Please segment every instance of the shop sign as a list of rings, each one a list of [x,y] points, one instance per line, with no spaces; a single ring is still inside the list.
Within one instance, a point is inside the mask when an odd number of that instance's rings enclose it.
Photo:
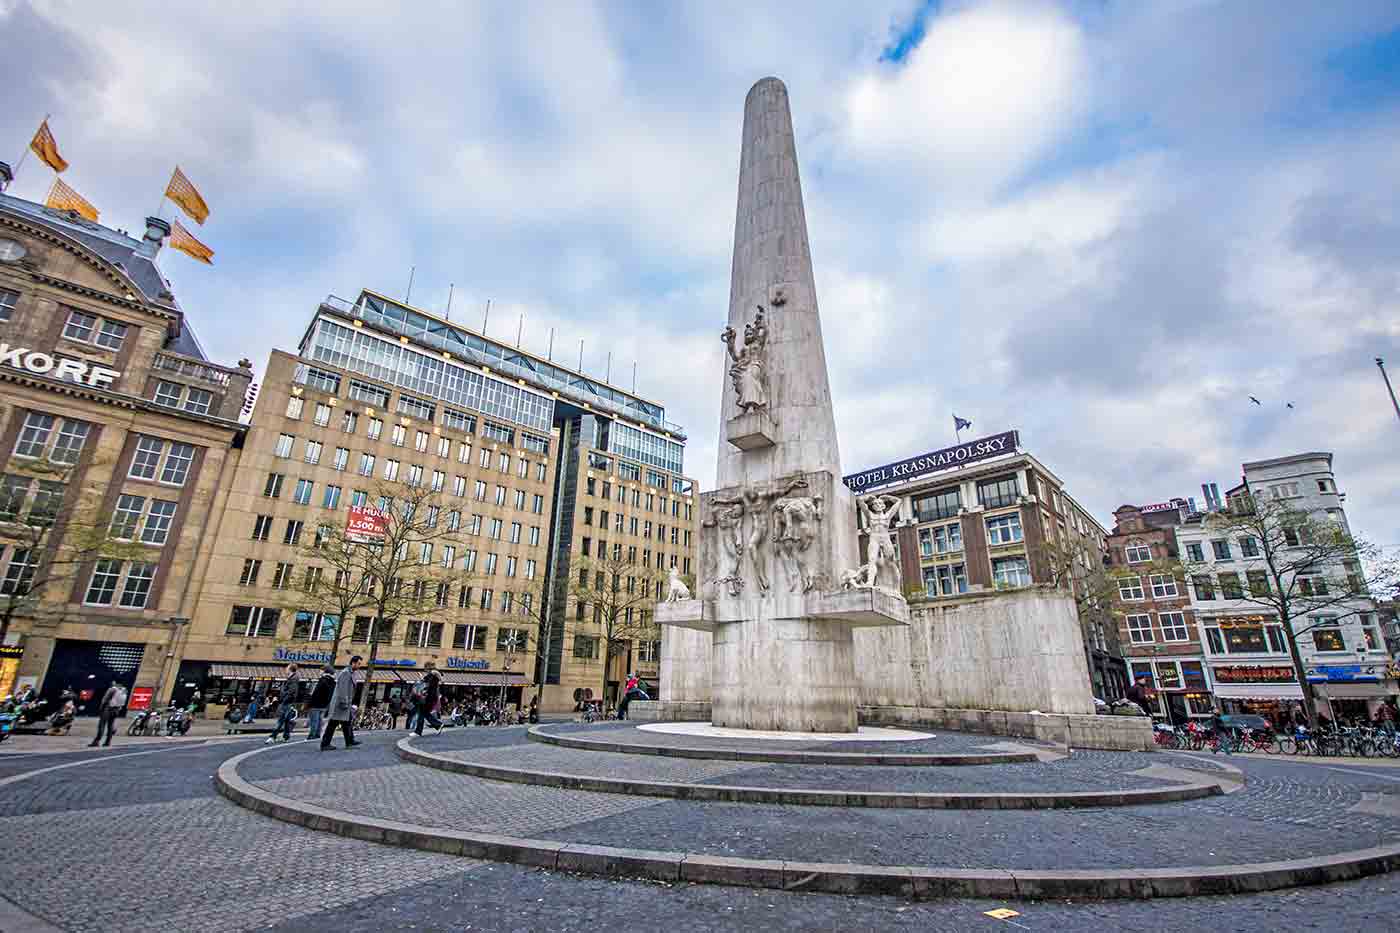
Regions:
[[[1170,502],[1156,503],[1140,507],[1138,511],[1143,514],[1163,512],[1177,510],[1179,504],[1185,500],[1176,499]]]
[[[489,661],[482,659],[455,658],[447,658],[446,666],[451,669],[476,670],[484,670],[489,669]]]
[[[1000,434],[978,439],[843,477],[844,484],[853,491],[859,492],[865,488],[914,478],[926,474],[1014,452],[1019,443],[1017,431],[1011,430]]]
[[[17,645],[0,645],[0,659],[19,659],[23,657],[24,651],[23,646]]]
[[[376,667],[415,667],[417,662],[412,659],[395,659],[377,658],[373,661]]]
[[[1306,669],[1308,682],[1346,683],[1367,682],[1378,682],[1381,677],[1381,665],[1320,665]]]
[[[128,710],[144,710],[149,708],[153,697],[154,689],[150,687],[133,687],[131,691],[128,706]]]
[[[1260,625],[1276,623],[1276,619],[1273,615],[1254,614],[1249,615],[1224,616],[1215,618],[1208,618],[1204,620],[1207,624],[1215,624],[1224,629],[1239,627],[1256,627]]]
[[[8,343],[0,342],[0,363],[41,375],[53,374],[57,378],[81,383],[95,387],[107,387],[121,376],[121,372],[105,367],[90,364],[84,361],[58,357],[23,347],[13,347]]]
[[[1213,666],[1212,671],[1215,681],[1222,684],[1277,684],[1296,683],[1295,673],[1292,666],[1279,665],[1271,666],[1239,665],[1230,665],[1226,666]]]
[[[276,648],[273,654],[274,660],[290,662],[331,663],[332,656],[330,652],[281,648]]]
[[[345,534],[347,540],[357,543],[382,544],[387,534],[387,517],[379,509],[369,506],[351,506],[348,511],[348,515]]]

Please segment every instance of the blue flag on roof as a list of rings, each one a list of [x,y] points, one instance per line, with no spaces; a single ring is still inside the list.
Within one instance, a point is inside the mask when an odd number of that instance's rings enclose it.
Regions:
[[[955,414],[953,416],[955,424],[955,431],[971,428],[973,423],[972,421],[963,419]]]

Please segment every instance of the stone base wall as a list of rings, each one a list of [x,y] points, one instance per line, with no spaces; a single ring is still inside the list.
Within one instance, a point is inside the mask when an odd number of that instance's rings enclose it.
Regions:
[[[1072,597],[1062,591],[1038,587],[1027,589],[970,595],[959,600],[912,607],[910,626],[858,629],[853,634],[861,706],[1039,712],[1092,716],[1094,710],[1081,629]]]
[[[933,728],[1035,739],[1076,748],[1140,751],[1153,751],[1155,746],[1150,718],[1137,716],[1038,714],[978,709],[960,709],[917,707],[862,706],[859,711],[861,724],[868,725]]]
[[[628,719],[644,722],[680,721],[711,722],[712,708],[709,702],[663,701],[634,701],[628,705]]]

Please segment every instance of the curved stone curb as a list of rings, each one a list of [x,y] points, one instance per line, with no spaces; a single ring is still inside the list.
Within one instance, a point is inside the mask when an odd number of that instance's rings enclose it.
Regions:
[[[527,738],[533,741],[581,750],[708,760],[727,760],[792,764],[814,764],[868,766],[963,766],[1036,762],[1041,759],[1033,752],[1005,752],[950,754],[900,754],[793,751],[789,752],[749,749],[646,745],[585,739],[545,732],[540,725],[527,730]]]
[[[1132,806],[1187,801],[1223,793],[1219,783],[1190,783],[1152,789],[1105,791],[1072,791],[1053,793],[994,793],[859,791],[828,791],[800,788],[738,786],[647,781],[518,769],[474,763],[427,752],[412,747],[410,736],[396,742],[397,755],[411,763],[489,780],[606,793],[699,801],[863,808],[944,809],[989,809],[1012,810]]]
[[[276,795],[241,779],[236,769],[244,759],[271,749],[262,747],[225,760],[214,777],[216,790],[237,804],[282,821],[351,838],[421,850],[595,875],[847,894],[880,894],[920,898],[956,897],[1048,898],[1053,897],[1126,898],[1172,897],[1248,893],[1361,878],[1400,869],[1400,845],[1383,846],[1309,859],[1237,865],[1150,869],[1062,871],[1032,871],[864,865],[752,859],[608,847],[445,830],[329,810]]]

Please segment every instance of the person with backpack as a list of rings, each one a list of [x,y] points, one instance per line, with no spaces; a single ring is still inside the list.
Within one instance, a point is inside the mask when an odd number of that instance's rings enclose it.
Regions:
[[[436,670],[435,663],[430,661],[425,664],[425,671],[422,679],[413,686],[412,696],[415,706],[415,734],[421,737],[425,722],[430,722],[440,735],[443,729],[443,724],[434,711],[439,699],[441,676]]]
[[[319,739],[321,735],[323,719],[330,704],[335,686],[335,671],[333,665],[326,663],[322,666],[321,672],[308,702],[308,729],[307,740]]]
[[[104,746],[109,746],[115,733],[115,720],[121,713],[127,703],[127,692],[121,684],[113,682],[103,696],[99,704],[99,718],[97,734],[88,747],[97,747],[100,743]],[[105,732],[105,742],[101,741]]]

